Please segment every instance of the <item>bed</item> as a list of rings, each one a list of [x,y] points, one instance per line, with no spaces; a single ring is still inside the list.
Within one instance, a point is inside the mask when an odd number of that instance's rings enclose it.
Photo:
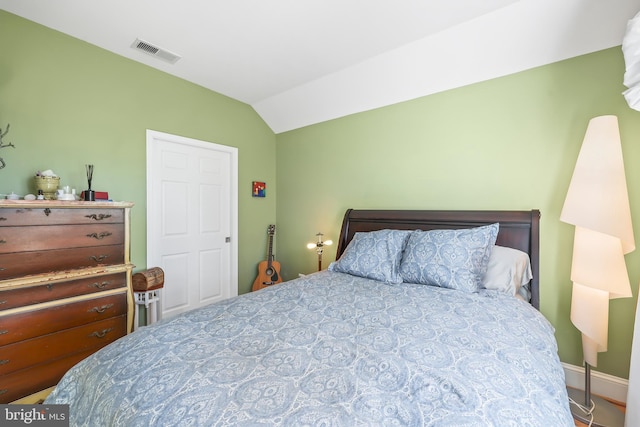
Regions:
[[[115,342],[76,365],[63,378],[44,404],[70,404],[71,425],[92,426],[232,426],[305,425],[344,426],[372,425],[441,426],[573,426],[553,328],[539,312],[539,211],[421,211],[347,210],[337,246],[337,260],[326,270],[204,307],[143,328]],[[509,276],[496,288],[488,283]],[[510,264],[516,254],[519,267]]]

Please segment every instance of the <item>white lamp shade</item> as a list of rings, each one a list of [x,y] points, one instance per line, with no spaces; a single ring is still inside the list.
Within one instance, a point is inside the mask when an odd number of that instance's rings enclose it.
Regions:
[[[592,366],[597,366],[597,353],[607,351],[608,333],[609,299],[609,294],[605,291],[603,291],[579,284],[574,282],[572,295],[571,312],[571,321],[582,334],[583,354],[584,360]]]
[[[609,235],[580,227],[576,227],[575,232],[571,276],[572,281],[591,288],[606,292],[609,299],[632,297],[631,287],[620,240]]]
[[[561,221],[612,236],[616,237],[620,240],[624,254],[634,251],[635,247],[627,189],[617,117],[613,116],[600,116],[590,120],[578,158],[560,217]]]
[[[622,44],[622,49],[626,67],[624,75],[624,84],[628,89],[622,93],[631,109],[640,110],[640,13],[628,21],[627,28]]]
[[[620,240],[615,237],[580,227],[576,227],[575,233],[571,277],[573,284],[571,307],[571,321],[582,334],[582,340],[584,360],[592,366],[597,366],[597,353],[607,351],[608,335],[609,299],[632,296],[630,284]]]

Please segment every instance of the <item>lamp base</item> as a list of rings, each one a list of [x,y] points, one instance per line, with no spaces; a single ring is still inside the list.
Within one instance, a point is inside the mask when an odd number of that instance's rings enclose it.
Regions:
[[[576,404],[570,402],[570,408],[574,419],[595,427],[624,427],[625,414],[613,404],[606,400],[592,395],[590,399],[594,402],[595,406],[592,412],[593,420],[591,423],[591,416],[582,411]],[[569,398],[578,404],[584,406],[585,400],[585,391],[567,387]]]

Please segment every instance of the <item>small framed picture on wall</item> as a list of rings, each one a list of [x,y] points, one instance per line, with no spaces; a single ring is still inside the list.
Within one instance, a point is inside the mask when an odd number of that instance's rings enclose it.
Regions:
[[[266,195],[266,184],[265,182],[253,181],[252,184],[252,196],[255,197],[265,197]]]

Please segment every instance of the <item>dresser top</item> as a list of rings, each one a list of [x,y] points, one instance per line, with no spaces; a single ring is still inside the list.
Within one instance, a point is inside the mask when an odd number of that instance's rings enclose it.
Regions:
[[[37,200],[33,201],[23,200],[14,200],[0,199],[0,208],[40,208],[42,207],[51,208],[128,208],[132,207],[135,204],[131,202],[91,201],[70,201],[48,200]]]

